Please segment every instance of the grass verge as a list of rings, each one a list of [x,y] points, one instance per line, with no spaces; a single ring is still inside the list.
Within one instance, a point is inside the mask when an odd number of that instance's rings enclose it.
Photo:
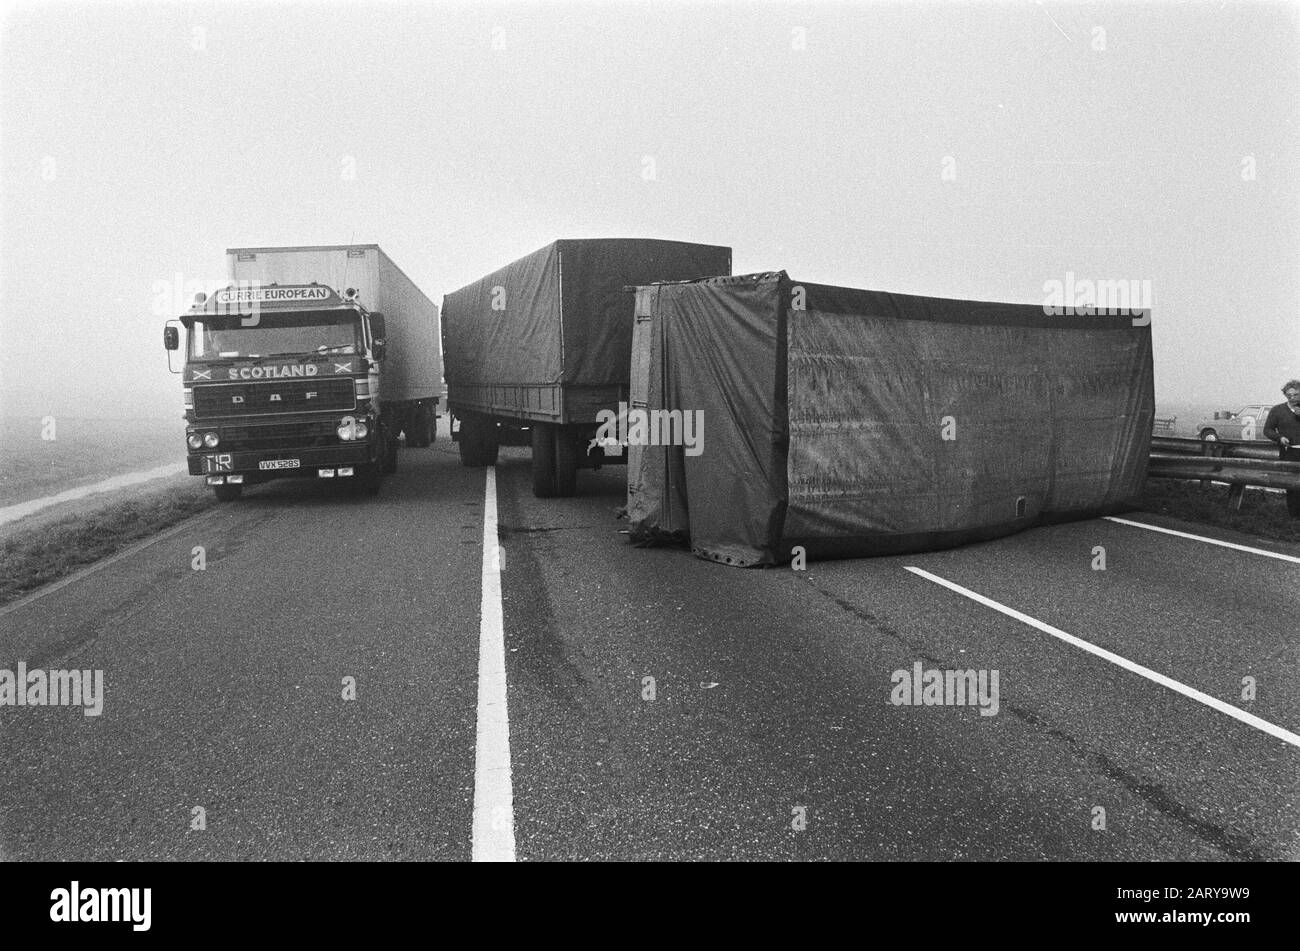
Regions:
[[[1148,479],[1141,502],[1142,510],[1198,523],[1216,526],[1260,537],[1300,544],[1300,520],[1289,517],[1284,496],[1278,493],[1246,490],[1239,512],[1228,508],[1228,486],[1213,484],[1203,489],[1198,481]]]
[[[24,528],[19,524],[10,536],[0,540],[0,605],[7,604],[30,592],[122,550],[217,503],[206,487],[189,485],[182,488],[153,489],[125,499],[107,502],[88,511]]]

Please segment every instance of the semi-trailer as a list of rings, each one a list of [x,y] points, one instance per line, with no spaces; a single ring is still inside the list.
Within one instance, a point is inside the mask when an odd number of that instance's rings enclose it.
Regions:
[[[383,475],[396,470],[399,438],[404,432],[407,446],[426,446],[434,440],[442,374],[438,309],[376,244],[297,247],[237,248],[227,251],[229,286],[198,298],[191,309],[165,328],[164,345],[170,352],[182,349],[188,471],[204,478],[223,502],[237,499],[246,485],[284,477],[351,478],[366,492],[377,493]]]
[[[634,447],[628,477],[629,538],[638,543],[687,541],[698,557],[740,567],[929,550],[996,538],[1038,525],[1134,509],[1146,479],[1155,405],[1150,315],[1048,315],[1042,305],[932,298],[798,281],[781,271],[638,288],[631,407],[652,420],[694,420],[694,432],[707,432],[707,446],[656,439]]]
[[[615,456],[595,439],[602,409],[615,413],[628,398],[634,315],[632,286],[658,282],[692,280],[731,273],[730,247],[651,239],[560,239],[444,297],[443,308],[443,346],[446,362],[447,402],[462,463],[467,466],[494,465],[500,445],[532,445],[532,490],[537,497],[574,495],[577,469],[626,462],[625,446]]]

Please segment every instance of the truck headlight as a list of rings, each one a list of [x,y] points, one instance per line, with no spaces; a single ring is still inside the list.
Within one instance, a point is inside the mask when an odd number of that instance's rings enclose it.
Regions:
[[[340,423],[336,431],[340,441],[351,441],[366,438],[369,429],[365,422],[347,416]]]
[[[209,432],[203,435],[203,445],[208,448],[216,448],[219,443],[219,437],[217,433],[213,432]]]
[[[197,433],[190,433],[187,438],[187,443],[190,449],[195,450],[202,448],[203,444],[203,440],[201,435]]]

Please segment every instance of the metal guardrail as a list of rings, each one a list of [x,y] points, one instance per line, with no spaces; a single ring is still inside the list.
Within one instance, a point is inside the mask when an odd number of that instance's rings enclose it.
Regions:
[[[1220,439],[1212,440],[1180,437],[1152,436],[1148,477],[1193,480],[1208,483],[1214,481],[1229,484],[1228,504],[1231,509],[1239,510],[1245,487],[1252,486],[1288,490],[1300,490],[1300,461],[1282,460],[1276,447],[1256,441]]]
[[[1230,439],[1202,440],[1198,438],[1174,437],[1154,435],[1151,441],[1151,450],[1184,455],[1198,455],[1202,456],[1261,459],[1278,461],[1278,447],[1272,443],[1255,440],[1234,440]]]
[[[1164,418],[1156,417],[1153,421],[1153,432],[1157,434],[1166,434],[1171,435],[1176,432],[1176,425],[1177,417],[1172,417]]]

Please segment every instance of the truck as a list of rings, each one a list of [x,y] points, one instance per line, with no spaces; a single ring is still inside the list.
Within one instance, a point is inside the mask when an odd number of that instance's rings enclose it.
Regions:
[[[730,247],[653,239],[560,239],[443,297],[443,350],[446,362],[447,404],[462,465],[475,467],[495,465],[500,445],[532,445],[532,493],[539,498],[572,496],[576,491],[576,471],[627,462],[626,447],[611,447],[609,438],[598,438],[603,412],[617,415],[628,399],[633,328],[633,288],[637,285],[731,274]]]
[[[383,476],[396,471],[400,437],[413,448],[434,442],[442,387],[439,310],[376,244],[295,247],[232,248],[227,251],[228,286],[196,297],[193,307],[164,328],[164,345],[170,354],[183,348],[182,376],[189,474],[203,477],[221,501],[237,500],[245,486],[285,477],[347,479],[368,494],[378,493]]]

